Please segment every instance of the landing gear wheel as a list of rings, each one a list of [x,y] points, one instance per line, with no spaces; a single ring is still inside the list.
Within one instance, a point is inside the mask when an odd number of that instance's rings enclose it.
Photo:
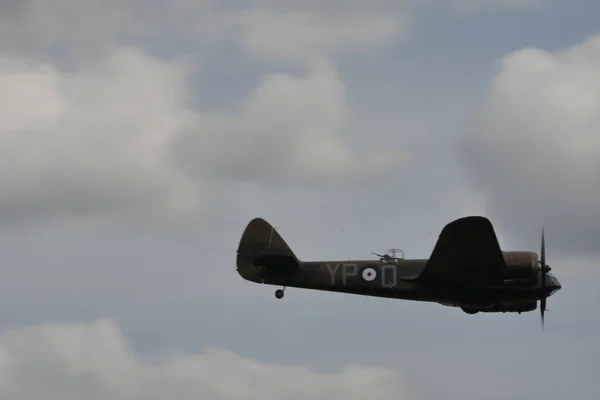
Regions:
[[[279,289],[275,292],[275,297],[278,299],[280,299],[284,297],[284,290],[280,289]]]
[[[478,310],[474,309],[467,308],[461,307],[461,308],[464,312],[468,314],[473,315],[478,313]]]

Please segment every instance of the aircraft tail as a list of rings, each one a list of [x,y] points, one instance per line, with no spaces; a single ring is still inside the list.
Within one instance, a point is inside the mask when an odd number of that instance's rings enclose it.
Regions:
[[[245,229],[240,240],[237,252],[237,268],[240,275],[246,279],[254,281],[261,281],[261,276],[266,269],[272,272],[281,272],[293,270],[298,267],[300,263],[293,252],[277,231],[268,222],[261,218],[255,218],[249,222]]]

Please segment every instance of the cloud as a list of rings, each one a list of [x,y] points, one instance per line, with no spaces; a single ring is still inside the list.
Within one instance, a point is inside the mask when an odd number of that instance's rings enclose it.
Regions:
[[[377,0],[372,2],[320,1],[258,0],[230,5],[216,5],[207,0],[171,0],[164,2],[149,2],[141,0],[57,0],[51,4],[43,0],[6,0],[0,3],[0,53],[36,58],[58,53],[79,61],[94,61],[110,52],[113,44],[148,43],[147,39],[169,37],[174,42],[205,44],[218,39],[232,40],[241,44],[248,53],[270,58],[303,61],[308,57],[344,51],[358,51],[375,49],[377,45],[390,43],[404,34],[409,23],[409,15],[424,2]],[[528,7],[546,4],[548,0],[454,0],[449,3],[461,12],[487,7]],[[439,2],[432,1],[432,5],[439,6]]]
[[[400,154],[383,150],[373,154],[351,151],[344,139],[344,132],[349,112],[346,103],[346,88],[330,64],[324,61],[313,64],[307,76],[301,77],[285,74],[273,74],[265,76],[259,86],[246,97],[240,113],[235,115],[219,113],[203,115],[198,121],[197,128],[180,137],[174,147],[186,160],[191,170],[204,172],[227,179],[285,183],[325,181],[338,178],[346,178],[356,182],[362,178],[377,176],[391,170],[399,160]]]
[[[129,27],[132,16],[134,0],[83,0],[79,1],[61,0],[50,3],[42,0],[8,0],[0,3],[0,53],[31,57],[36,57],[49,50],[62,49],[80,58],[94,57],[109,50],[110,46],[119,34]]]
[[[179,172],[168,151],[169,141],[188,124],[193,113],[186,108],[188,92],[186,77],[189,70],[185,63],[163,61],[149,57],[134,48],[119,48],[98,65],[74,72],[62,72],[50,64],[26,64],[16,58],[0,57],[0,163],[0,217],[19,218],[26,216],[82,214],[94,215],[118,211],[124,216],[146,210],[176,215],[195,206],[197,188]]]
[[[502,8],[522,10],[529,10],[538,9],[549,4],[554,0],[452,0],[452,4],[456,11],[460,13],[469,13],[479,11],[486,9],[493,9]]]
[[[208,1],[172,0],[165,2],[145,2],[141,0],[84,0],[78,1],[62,0],[51,5],[43,0],[10,1],[0,4],[0,53],[37,58],[42,55],[47,56],[58,50],[61,54],[78,61],[94,61],[106,55],[115,43],[125,44],[140,43],[140,39],[168,37],[175,43],[182,41],[197,44],[205,44],[218,39],[232,40],[241,44],[247,51],[264,56],[302,61],[306,58],[334,51],[364,49],[389,40],[402,30],[403,20],[402,7],[394,5],[394,14],[385,13],[379,4],[356,7],[323,7],[314,2],[300,5],[288,1],[280,4],[269,1],[260,1],[234,7],[218,7]]]
[[[12,57],[0,57],[0,157],[3,167],[0,173],[0,217],[11,219],[66,216],[117,216],[121,218],[151,217],[160,220],[176,219],[196,212],[211,189],[206,186],[208,181],[221,179],[281,183],[315,183],[337,178],[347,178],[354,181],[371,176],[382,176],[396,165],[398,155],[385,151],[373,154],[351,151],[343,136],[348,112],[345,100],[345,87],[332,67],[326,62],[315,63],[307,78],[278,74],[267,75],[245,100],[240,115],[225,113],[204,113],[189,105],[189,76],[193,71],[190,64],[183,61],[166,61],[151,57],[134,48],[118,48],[100,63],[71,72],[64,72],[49,64],[25,64]]]
[[[550,249],[572,255],[583,253],[600,255],[597,239],[600,235],[600,146],[598,133],[600,127],[600,36],[595,36],[574,47],[556,52],[550,52],[535,48],[528,48],[507,55],[503,58],[500,72],[494,77],[485,103],[474,119],[472,128],[460,139],[459,155],[473,186],[485,196],[486,203],[509,233],[524,242],[538,235],[543,224],[546,228]]]
[[[152,360],[134,354],[116,326],[110,321],[103,320],[87,324],[49,324],[5,332],[0,338],[0,367],[3,372],[0,379],[0,396],[16,400],[39,398],[68,400],[73,399],[160,399],[169,398],[186,399],[199,398],[216,400],[269,399],[327,399],[331,398],[362,399],[367,397],[381,399],[411,399],[398,373],[389,370],[359,366],[348,366],[337,372],[319,373],[302,366],[267,364],[241,357],[225,350],[213,348],[198,354],[171,354],[156,357]]]
[[[36,59],[42,58],[79,63],[92,63],[108,55],[116,44],[124,45],[141,44],[152,47],[155,43],[148,39],[160,40],[169,39],[173,47],[181,46],[182,39],[198,44],[205,43],[226,36],[236,27],[228,23],[226,10],[215,9],[209,0],[171,0],[164,2],[148,2],[144,0],[57,0],[50,4],[43,0],[8,0],[0,3],[0,53]]]
[[[115,217],[120,221],[148,219],[164,221],[189,217],[210,201],[218,201],[219,193],[213,182],[267,182],[271,184],[313,184],[342,179],[354,183],[375,177],[385,179],[406,155],[395,150],[357,151],[347,135],[350,110],[346,102],[347,88],[334,65],[332,56],[341,51],[369,50],[402,37],[410,2],[377,1],[373,3],[262,1],[236,7],[217,7],[206,1],[176,0],[150,3],[137,0],[72,2],[65,0],[53,8],[40,0],[2,2],[0,22],[0,139],[3,170],[0,174],[0,217],[3,221],[71,216]],[[160,33],[167,33],[175,53],[186,49],[180,41],[221,43],[219,39],[232,41],[257,58],[284,59],[307,70],[297,75],[281,72],[265,75],[245,98],[239,111],[224,109],[208,113],[191,103],[192,71],[188,63],[149,56],[148,49]],[[205,53],[193,54],[196,63]]]
[[[244,34],[239,36],[239,40],[243,47],[248,52],[275,59],[298,60],[304,60],[334,52],[371,49],[376,45],[388,43],[402,32],[404,28],[404,22],[402,14],[387,14],[367,10],[363,13],[343,13],[332,15],[326,12],[294,11],[288,11],[274,12],[262,9],[251,9],[237,15],[239,25],[243,27]]]

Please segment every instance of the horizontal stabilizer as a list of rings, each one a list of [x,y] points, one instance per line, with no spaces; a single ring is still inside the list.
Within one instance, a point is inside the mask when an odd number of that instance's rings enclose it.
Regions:
[[[285,269],[295,269],[299,265],[298,261],[294,256],[286,255],[274,254],[269,255],[265,255],[259,256],[253,260],[253,264],[257,266],[261,266],[267,268],[276,268],[274,267]]]

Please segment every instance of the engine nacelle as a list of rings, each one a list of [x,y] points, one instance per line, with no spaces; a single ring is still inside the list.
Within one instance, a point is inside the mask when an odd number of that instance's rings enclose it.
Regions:
[[[539,269],[538,258],[537,253],[529,251],[510,251],[506,252],[503,252],[504,258],[507,265],[507,270],[504,279],[530,280],[535,279],[537,270]]]

